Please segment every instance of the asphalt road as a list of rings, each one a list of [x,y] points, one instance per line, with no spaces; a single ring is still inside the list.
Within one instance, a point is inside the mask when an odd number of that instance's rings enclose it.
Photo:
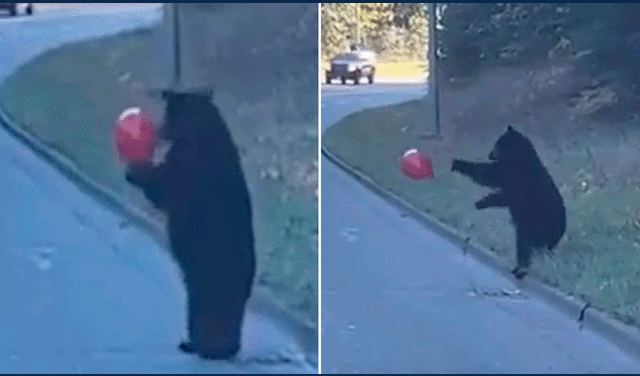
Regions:
[[[0,373],[312,373],[318,370],[303,362],[303,352],[287,325],[260,311],[248,312],[244,326],[243,349],[237,362],[208,362],[177,351],[177,345],[185,336],[185,293],[176,267],[165,250],[161,249],[151,238],[84,194],[25,146],[0,131],[0,224],[0,349]],[[48,49],[70,42],[153,24],[161,16],[156,5],[102,7],[96,5],[73,9],[37,9],[33,17],[0,17],[0,81],[22,64]]]
[[[391,104],[400,103],[408,100],[420,98],[426,94],[426,86],[414,84],[379,84],[375,83],[371,85],[363,83],[357,86],[350,84],[345,85],[337,84],[327,85],[322,83],[321,116],[321,127],[322,131],[339,120],[347,114],[360,110],[366,107],[374,107]]]
[[[518,292],[512,281],[464,254],[461,250],[411,218],[407,217],[359,184],[342,170],[323,157],[321,167],[322,200],[321,253],[321,360],[324,373],[640,373],[640,360],[625,355],[613,344],[587,329],[581,329],[575,318],[565,316],[543,302]],[[367,107],[416,98],[420,93],[419,88],[408,86],[363,86],[356,88],[322,87],[322,130],[347,114]]]

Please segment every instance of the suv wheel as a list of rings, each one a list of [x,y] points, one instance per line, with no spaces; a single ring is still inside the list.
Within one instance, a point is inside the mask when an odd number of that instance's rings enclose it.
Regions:
[[[28,15],[32,15],[33,13],[33,9],[31,5],[29,5],[26,9],[26,14]]]
[[[330,85],[332,82],[332,81],[331,77],[327,76],[326,77],[326,84]]]
[[[361,74],[361,70],[360,72],[359,70],[355,72],[354,81],[354,85],[358,85],[360,82]]]
[[[16,16],[17,12],[17,5],[15,4],[13,4],[12,8],[10,10],[10,15],[12,16]]]
[[[373,73],[369,75],[368,76],[368,80],[369,84],[373,84],[374,82],[374,77]]]
[[[341,82],[343,85],[346,84],[346,77],[342,76],[344,77],[341,77]]]

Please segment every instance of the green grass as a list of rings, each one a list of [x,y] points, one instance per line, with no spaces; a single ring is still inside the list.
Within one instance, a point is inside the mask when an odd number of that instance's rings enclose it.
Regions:
[[[58,149],[70,158],[81,168],[91,173],[93,177],[110,188],[120,192],[123,181],[123,172],[116,166],[111,145],[111,124],[125,104],[120,87],[116,82],[118,77],[115,71],[106,67],[107,56],[115,52],[114,47],[100,42],[92,47],[76,45],[48,53],[20,68],[17,73],[6,79],[0,90],[0,101],[6,110],[26,128],[35,134],[40,139]],[[145,32],[124,36],[127,46],[133,50],[144,47]]]
[[[475,89],[452,89],[442,96],[442,126],[444,139],[440,141],[422,140],[417,136],[425,126],[424,109],[428,107],[421,100],[366,110],[348,116],[323,133],[322,142],[327,149],[389,190],[444,223],[451,226],[515,265],[515,233],[507,210],[493,209],[477,211],[473,203],[490,191],[460,175],[449,172],[454,157],[476,160],[485,160],[495,141],[509,124],[513,124],[531,138],[564,197],[568,215],[568,227],[565,236],[555,250],[555,256],[537,257],[531,273],[566,293],[584,298],[594,306],[628,323],[640,325],[640,171],[640,152],[636,147],[640,142],[639,124],[570,124],[567,111],[556,108],[500,111],[496,106],[508,104],[508,98],[491,98],[498,93],[487,89],[486,84],[492,85],[491,80],[485,80]],[[408,148],[417,148],[432,159],[435,177],[430,181],[414,182],[401,175],[398,165],[399,158]]]
[[[317,325],[318,310],[317,293],[318,260],[317,233],[317,200],[313,193],[317,188],[317,170],[308,173],[311,178],[300,182],[300,170],[307,171],[317,158],[317,81],[310,80],[312,86],[294,85],[290,79],[284,88],[268,88],[267,95],[256,95],[264,102],[248,104],[239,93],[216,86],[220,94],[221,112],[241,142],[239,147],[247,152],[243,158],[253,195],[258,251],[258,282],[269,287],[280,304],[301,321],[313,327]],[[21,67],[1,84],[0,103],[17,123],[38,138],[68,157],[84,172],[99,183],[117,193],[144,210],[158,214],[136,189],[124,181],[124,166],[117,161],[113,140],[113,123],[122,110],[133,105],[140,105],[158,119],[163,115],[163,103],[144,94],[148,76],[150,56],[148,48],[152,33],[145,29],[69,45],[47,52]],[[304,108],[295,108],[297,118],[280,114],[287,109],[278,99],[299,98]],[[281,178],[272,180],[260,177],[259,172],[273,165],[274,159]],[[272,142],[255,143],[255,135]],[[237,132],[237,123],[242,126],[243,132]],[[229,86],[237,87],[230,78]],[[289,92],[292,87],[301,92]]]

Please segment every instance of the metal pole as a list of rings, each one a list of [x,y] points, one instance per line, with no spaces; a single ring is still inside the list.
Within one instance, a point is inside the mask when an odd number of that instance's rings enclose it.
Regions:
[[[437,18],[437,3],[432,3],[430,40],[431,50],[430,54],[432,58],[430,63],[434,64],[431,68],[432,81],[434,92],[436,131],[436,135],[441,136],[440,121],[439,95],[438,84],[439,78],[437,72],[438,61],[437,52],[437,29],[436,25],[438,21]]]
[[[173,10],[174,42],[174,77],[173,90],[178,90],[181,77],[181,72],[180,37],[180,29],[178,11],[178,3],[172,3]]]

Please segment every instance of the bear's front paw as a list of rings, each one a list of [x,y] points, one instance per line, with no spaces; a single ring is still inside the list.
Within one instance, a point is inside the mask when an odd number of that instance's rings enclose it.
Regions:
[[[454,159],[452,164],[451,171],[456,172],[454,171],[459,171],[460,167],[460,161],[456,159]]]
[[[128,165],[125,176],[126,181],[134,185],[140,185],[141,181],[142,181],[145,174],[152,169],[153,165],[149,162],[139,162],[137,163],[132,163]]]
[[[488,207],[488,205],[482,201],[479,201],[475,203],[475,205],[476,209],[480,210],[484,209]]]
[[[125,179],[128,183],[132,184],[137,185],[137,180],[135,176],[131,171],[127,170],[126,172]]]

